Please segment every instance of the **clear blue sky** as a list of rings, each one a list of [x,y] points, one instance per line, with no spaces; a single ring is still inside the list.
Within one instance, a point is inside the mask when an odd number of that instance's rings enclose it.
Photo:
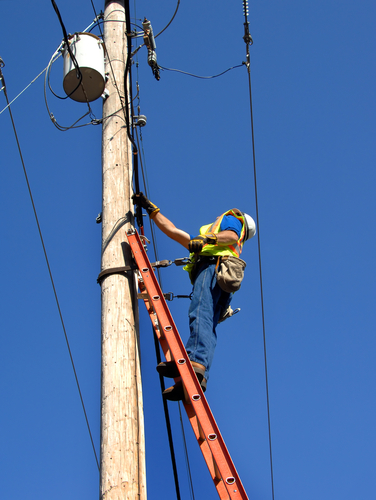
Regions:
[[[375,2],[274,0],[250,3],[251,65],[261,244],[275,493],[275,500],[373,500],[375,496],[375,323],[375,75]],[[9,117],[7,110],[0,115],[2,236],[1,339],[1,497],[8,500],[40,499],[97,499],[99,476],[83,414]],[[162,70],[159,83],[153,77],[142,48],[132,74],[139,83],[141,112],[149,119],[142,133],[150,197],[178,226],[193,234],[223,211],[235,206],[255,216],[255,207],[247,73],[243,66],[210,81]],[[95,281],[100,269],[101,227],[94,221],[101,209],[101,126],[90,126],[60,133],[51,123],[43,99],[44,75],[14,102],[12,110],[97,451],[100,437],[100,288]],[[232,303],[242,311],[218,328],[219,342],[206,395],[250,499],[271,500],[270,472],[257,239],[245,245],[246,280]],[[156,41],[159,64],[204,76],[214,75],[245,61],[242,2],[182,0],[176,19]],[[62,39],[61,27],[49,0],[17,3],[1,1],[1,54],[9,98],[13,99],[45,68]],[[141,307],[142,364],[149,500],[174,499],[175,495],[149,319]],[[218,497],[189,425],[185,423],[196,500]],[[177,0],[138,0],[130,4],[133,19],[150,18],[156,33],[165,27],[175,10]],[[83,31],[95,18],[90,0],[57,2],[68,32]],[[61,125],[70,125],[84,113],[85,104],[57,100],[48,90],[49,107]],[[190,499],[177,405],[170,405],[183,500]],[[163,270],[163,289],[177,294],[190,294],[189,280],[180,268]],[[159,259],[172,259],[187,255],[183,248],[158,233]],[[175,299],[170,307],[182,336],[186,340],[188,301]],[[62,59],[53,64],[51,79],[55,90],[62,94]],[[92,104],[95,115],[101,118],[101,101]],[[0,112],[7,103],[0,92]],[[94,1],[98,12],[105,2]]]

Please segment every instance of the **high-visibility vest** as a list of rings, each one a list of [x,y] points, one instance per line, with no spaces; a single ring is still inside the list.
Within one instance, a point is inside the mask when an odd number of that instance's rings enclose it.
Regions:
[[[214,256],[224,256],[229,255],[239,257],[242,251],[246,231],[245,228],[245,220],[243,214],[237,209],[231,209],[217,218],[215,222],[201,227],[200,230],[200,234],[212,233],[216,234],[220,232],[220,225],[224,216],[231,215],[237,218],[242,224],[242,228],[240,236],[236,243],[231,245],[220,245],[205,244],[199,255]],[[187,264],[183,269],[188,271],[190,275],[195,262],[197,254],[191,253],[190,256],[191,263]]]

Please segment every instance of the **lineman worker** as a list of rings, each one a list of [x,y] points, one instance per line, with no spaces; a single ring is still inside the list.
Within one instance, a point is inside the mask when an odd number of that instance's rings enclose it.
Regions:
[[[192,299],[189,310],[189,318],[190,336],[186,345],[186,351],[203,390],[205,391],[211,365],[217,341],[216,328],[218,322],[229,307],[232,297],[232,293],[225,291],[218,285],[216,277],[216,268],[218,260],[221,256],[232,256],[238,258],[242,250],[244,242],[254,236],[256,229],[254,221],[250,216],[237,209],[229,210],[216,219],[214,223],[201,227],[199,236],[191,237],[188,233],[178,228],[166,217],[161,213],[159,208],[149,200],[141,192],[132,196],[133,203],[144,208],[160,230],[169,237],[183,246],[190,251],[190,262],[184,269],[188,271],[193,285]],[[163,392],[165,399],[176,401],[184,399],[184,392],[181,380]],[[158,372],[164,376],[174,378],[179,377],[179,371],[174,361],[160,363],[157,367]]]

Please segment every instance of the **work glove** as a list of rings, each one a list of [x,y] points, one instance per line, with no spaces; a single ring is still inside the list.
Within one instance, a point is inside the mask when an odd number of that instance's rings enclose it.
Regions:
[[[157,206],[150,201],[142,192],[135,194],[132,196],[132,200],[134,204],[139,206],[145,209],[150,217],[152,219],[160,210]]]
[[[203,235],[199,235],[189,241],[188,246],[190,252],[193,253],[200,253],[202,250],[204,245],[207,244],[213,244],[213,245],[217,244],[217,236],[213,233],[208,233]]]

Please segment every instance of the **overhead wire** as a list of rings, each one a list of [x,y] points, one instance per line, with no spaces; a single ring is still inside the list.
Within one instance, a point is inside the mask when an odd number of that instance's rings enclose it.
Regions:
[[[23,90],[12,100],[0,111],[0,115],[22,95],[38,78],[46,71],[47,67],[41,71]]]
[[[255,145],[252,94],[250,60],[250,52],[249,48],[253,41],[249,31],[248,10],[248,0],[243,0],[243,8],[245,20],[244,25],[244,40],[246,44],[246,66],[247,70],[249,91],[250,113],[252,150],[254,182],[255,200],[257,231],[258,249],[260,290],[263,337],[264,362],[266,393],[268,428],[271,483],[272,499],[274,500],[275,496],[274,483],[273,458],[272,449],[271,419],[270,410],[269,388],[268,371],[266,335],[263,283],[262,273],[261,250],[261,243],[258,198],[256,162]]]
[[[155,38],[162,34],[171,24],[175,18],[179,8],[180,4],[180,0],[178,0],[176,8],[174,13],[172,17],[166,26],[159,32],[155,36]]]
[[[68,39],[68,35],[64,24],[59,10],[55,1],[56,0],[51,0],[52,5],[56,13],[61,26],[63,32],[63,36],[66,48],[75,67],[76,71],[76,76],[78,80],[77,86],[70,93],[70,94],[64,97],[60,97],[54,94],[61,99],[66,99],[72,95],[79,87],[81,85],[83,76],[75,56],[71,49],[70,44]]]
[[[0,80],[3,85],[4,94],[7,102],[13,129],[18,149],[29,194],[41,242],[47,266],[54,295],[58,310],[61,323],[65,338],[77,387],[89,434],[98,470],[100,470],[99,463],[90,426],[80,386],[67,333],[55,285],[48,257],[36,208],[23,157],[19,140],[9,101],[4,77],[0,66]]]
[[[211,76],[201,76],[197,75],[177,69],[175,69],[164,67],[160,65],[158,65],[160,69],[168,71],[181,73],[190,76],[200,79],[213,79],[219,77],[232,70],[243,66],[246,63],[242,62],[244,63],[229,68],[222,72],[218,74]]]
[[[156,38],[162,34],[171,24],[175,18],[179,8],[180,4],[180,0],[178,0],[177,3],[175,10],[172,17],[168,23],[162,30],[158,32],[158,34],[153,37]],[[139,46],[136,49],[132,54],[132,56],[146,44],[144,43]]]

